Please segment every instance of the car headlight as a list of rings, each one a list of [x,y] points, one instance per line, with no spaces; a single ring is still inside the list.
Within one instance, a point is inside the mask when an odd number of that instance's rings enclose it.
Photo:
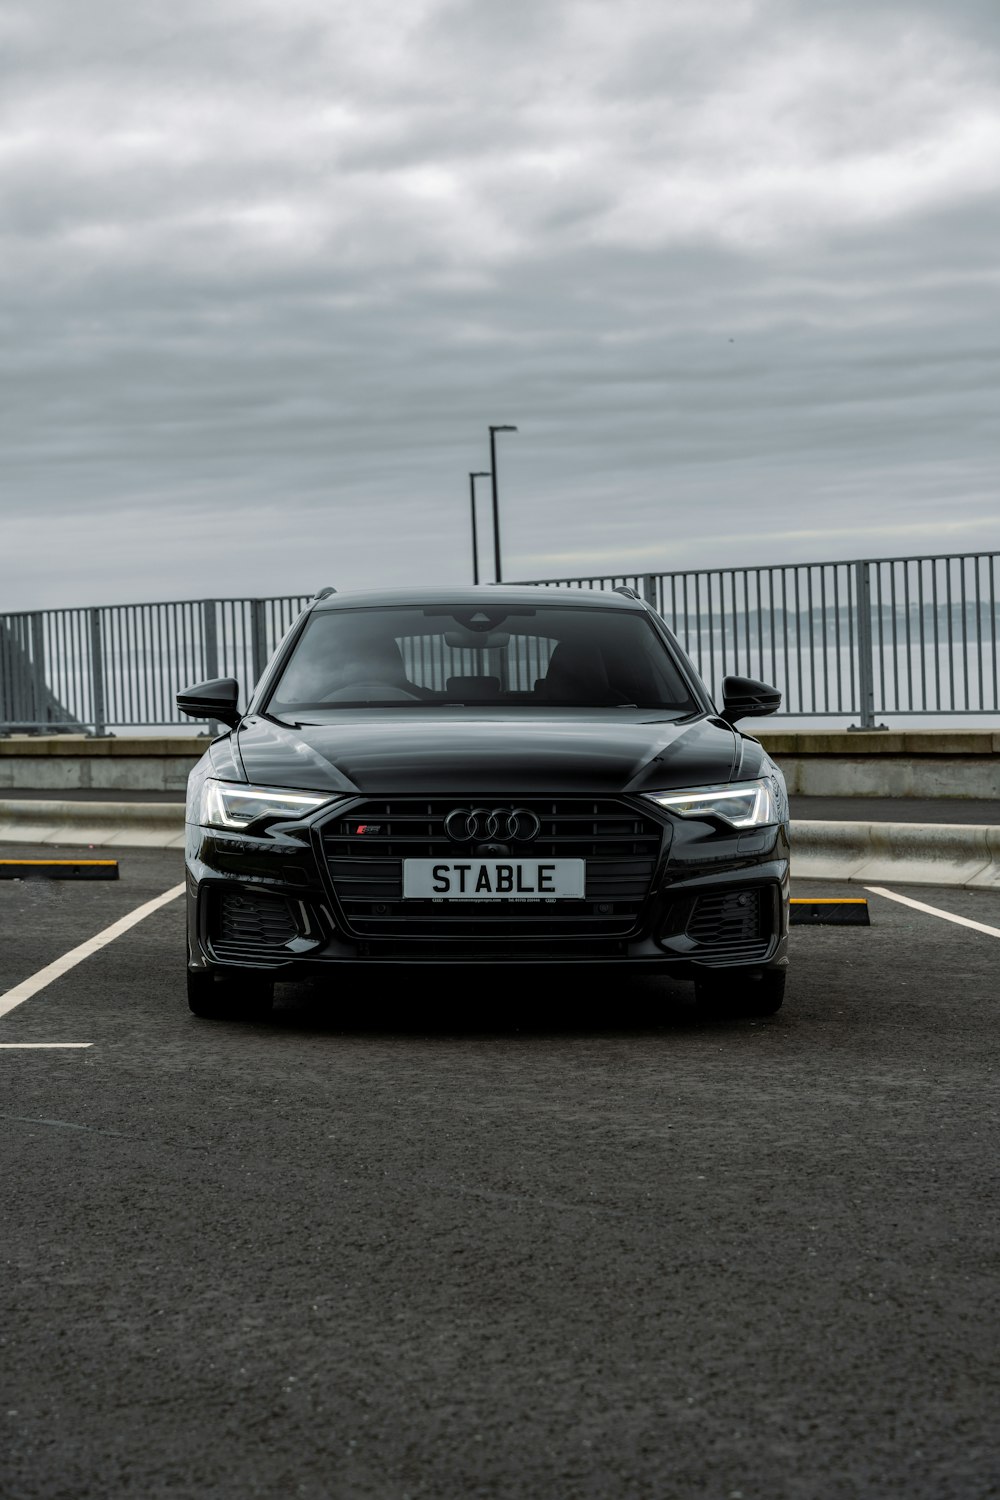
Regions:
[[[777,806],[773,784],[769,777],[741,783],[706,787],[676,792],[644,793],[653,801],[670,812],[683,817],[719,819],[738,829],[748,829],[778,822]]]
[[[260,820],[291,819],[302,817],[329,803],[344,799],[328,794],[253,786],[210,779],[202,783],[196,806],[190,810],[189,820],[204,826],[232,829],[244,829]]]

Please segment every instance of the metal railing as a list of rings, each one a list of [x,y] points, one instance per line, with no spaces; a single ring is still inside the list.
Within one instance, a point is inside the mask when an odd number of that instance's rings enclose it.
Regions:
[[[856,716],[859,728],[875,728],[879,716],[974,716],[998,713],[998,593],[1000,553],[967,554],[777,565],[766,567],[532,580],[537,585],[605,589],[630,585],[658,610],[692,657],[718,701],[725,675],[753,676],[770,682],[783,692],[781,716],[801,718]]]
[[[204,600],[50,610],[0,616],[0,732],[76,730],[104,736],[110,728],[192,725],[173,702],[178,691],[196,681],[231,675],[247,687],[256,681],[279,642],[311,595],[261,599]]]
[[[753,676],[771,682],[783,692],[781,718],[854,717],[859,728],[875,728],[880,717],[952,717],[999,714],[998,661],[1000,553],[969,554],[777,565],[765,567],[528,580],[534,585],[603,589],[631,585],[660,612],[692,657],[718,702],[725,675]],[[233,675],[249,690],[309,595],[264,599],[206,600],[0,614],[0,732],[70,729],[101,735],[113,728],[191,726],[174,704],[175,693],[196,680]]]

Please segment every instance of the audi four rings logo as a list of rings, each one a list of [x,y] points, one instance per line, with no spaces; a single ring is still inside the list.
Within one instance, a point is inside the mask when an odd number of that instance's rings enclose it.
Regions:
[[[457,842],[491,839],[531,841],[538,836],[541,826],[540,819],[532,810],[524,808],[471,808],[457,808],[450,812],[444,820],[444,827],[448,837]]]

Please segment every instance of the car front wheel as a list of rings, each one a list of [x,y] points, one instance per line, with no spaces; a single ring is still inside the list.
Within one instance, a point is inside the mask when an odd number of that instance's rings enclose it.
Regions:
[[[273,1002],[273,980],[253,971],[216,974],[207,970],[195,970],[187,969],[187,992],[189,1008],[197,1016],[208,1019],[261,1020],[270,1015]]]
[[[754,979],[734,973],[715,973],[698,977],[694,982],[697,1004],[712,1013],[737,1017],[761,1017],[775,1014],[782,1007],[786,978],[786,969],[768,969]]]

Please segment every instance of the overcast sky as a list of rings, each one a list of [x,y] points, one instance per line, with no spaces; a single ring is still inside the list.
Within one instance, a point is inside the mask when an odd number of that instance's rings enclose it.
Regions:
[[[218,595],[268,594],[470,577],[468,471],[489,468],[487,424],[514,423],[498,462],[507,578],[1000,548],[1000,7],[995,0],[878,0],[822,6],[808,0],[194,0],[7,0],[0,12],[0,273],[2,277],[0,609]],[[490,487],[481,480],[484,534]]]

